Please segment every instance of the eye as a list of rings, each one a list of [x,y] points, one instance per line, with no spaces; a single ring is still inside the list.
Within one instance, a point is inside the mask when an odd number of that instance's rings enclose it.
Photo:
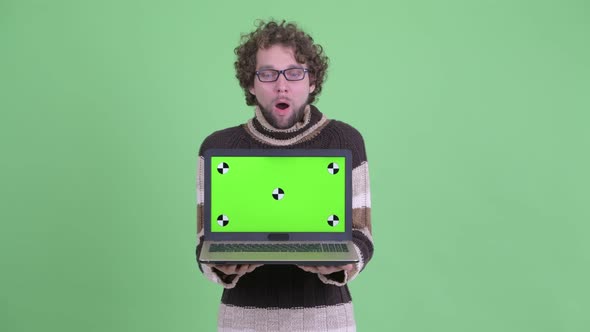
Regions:
[[[259,77],[263,80],[272,80],[275,78],[276,74],[276,72],[272,70],[264,70],[258,72]]]
[[[286,71],[287,76],[291,79],[300,79],[304,73],[305,72],[301,69],[295,68],[294,69],[290,69]]]

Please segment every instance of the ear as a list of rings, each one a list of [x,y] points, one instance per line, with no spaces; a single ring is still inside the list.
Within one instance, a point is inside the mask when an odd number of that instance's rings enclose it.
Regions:
[[[249,92],[253,95],[255,95],[255,91],[254,93],[255,89],[254,91],[254,86],[252,86],[249,88]]]
[[[315,89],[315,84],[310,84],[309,94],[310,93],[312,93]]]

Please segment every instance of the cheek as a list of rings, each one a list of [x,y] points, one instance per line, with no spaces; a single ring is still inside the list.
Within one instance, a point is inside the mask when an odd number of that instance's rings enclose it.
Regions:
[[[251,87],[250,88],[250,92],[254,95],[258,95],[261,91],[262,90],[260,85],[255,81]]]
[[[298,88],[297,93],[302,98],[307,98],[308,95],[313,91],[311,87],[306,85],[305,85]]]
[[[265,99],[268,94],[268,91],[262,87],[259,87],[255,89],[256,94],[259,99]]]

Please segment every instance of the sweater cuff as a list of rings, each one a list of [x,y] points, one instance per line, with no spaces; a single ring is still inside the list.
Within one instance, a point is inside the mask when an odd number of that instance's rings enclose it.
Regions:
[[[363,269],[364,263],[364,258],[357,245],[355,243],[354,247],[360,260],[359,262],[353,265],[353,269],[349,271],[344,270],[333,273],[328,275],[318,274],[319,279],[326,284],[329,284],[339,286],[343,286],[354,279],[359,273]]]
[[[349,271],[344,270],[325,275],[317,273],[319,278],[323,283],[338,286],[343,286],[353,279],[358,274],[359,268],[359,263],[355,264],[353,269]]]
[[[235,274],[231,275],[227,275],[215,268],[209,266],[205,264],[201,264],[204,273],[208,278],[214,282],[219,284],[225,288],[230,289],[235,287],[240,277],[239,275]]]

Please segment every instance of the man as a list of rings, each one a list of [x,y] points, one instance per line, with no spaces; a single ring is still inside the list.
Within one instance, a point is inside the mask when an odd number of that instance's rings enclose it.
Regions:
[[[219,331],[352,331],[356,330],[350,294],[346,284],[356,277],[372,257],[373,245],[371,233],[369,177],[364,142],[357,130],[342,122],[328,119],[312,104],[321,91],[326,75],[327,59],[321,46],[313,43],[313,39],[292,23],[270,21],[260,23],[255,31],[242,37],[242,41],[235,51],[237,58],[235,66],[240,85],[244,90],[247,104],[255,107],[254,117],[245,124],[215,132],[204,140],[199,153],[197,228],[199,244],[203,239],[203,152],[210,148],[244,148],[351,149],[353,157],[352,165],[353,213],[353,241],[361,259],[359,263],[340,266],[252,265],[198,265],[205,276],[224,287],[218,318]],[[197,258],[202,247],[197,244]]]

